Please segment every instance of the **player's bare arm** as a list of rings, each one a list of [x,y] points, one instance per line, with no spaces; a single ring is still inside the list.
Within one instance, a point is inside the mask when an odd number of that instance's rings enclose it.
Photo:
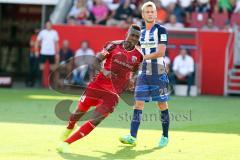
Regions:
[[[159,43],[157,52],[151,54],[145,55],[143,56],[144,60],[157,59],[155,58],[164,57],[165,56],[166,46],[165,44],[160,44]]]
[[[140,63],[137,68],[131,72],[131,74],[129,80],[130,78],[128,86],[128,90],[133,91],[134,91],[135,85],[137,78],[138,72],[139,74],[139,69],[141,68],[141,64]],[[143,59],[139,62],[142,63],[142,61]]]
[[[37,39],[35,43],[35,56],[38,57],[39,55],[39,47],[40,41]]]
[[[137,70],[133,72],[132,73],[130,76],[128,87],[127,89],[131,91],[134,91],[135,85],[137,78],[138,70]]]
[[[103,75],[107,76],[105,77],[109,77],[114,73],[110,73],[112,72],[105,69],[102,67],[102,63],[106,58],[105,53],[101,52],[99,53],[98,53],[95,60],[93,64],[94,69],[98,71],[99,72],[103,73]]]
[[[93,64],[94,69],[100,72],[102,69],[101,65],[102,63],[106,58],[104,54],[104,53],[101,52],[97,54],[95,60]]]

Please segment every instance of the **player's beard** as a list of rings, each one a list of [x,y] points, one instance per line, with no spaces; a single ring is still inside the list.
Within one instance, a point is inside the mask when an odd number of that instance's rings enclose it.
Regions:
[[[123,45],[125,49],[129,51],[133,49],[134,47],[134,43],[130,41],[125,41]]]
[[[146,22],[149,23],[154,23],[156,21],[154,19],[150,20],[147,20],[146,18]]]

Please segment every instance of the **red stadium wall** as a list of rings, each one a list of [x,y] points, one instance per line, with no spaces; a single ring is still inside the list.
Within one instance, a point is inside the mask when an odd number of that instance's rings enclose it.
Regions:
[[[202,85],[201,89],[201,93],[204,94],[223,95],[224,93],[224,85],[225,63],[225,55],[226,49],[230,34],[226,32],[203,32],[203,31],[199,33],[199,39],[201,51],[201,56],[202,76],[201,81]]]
[[[229,33],[223,32],[214,32],[194,31],[190,32],[178,31],[174,31],[174,33],[170,32],[169,41],[169,56],[172,60],[178,54],[179,48],[183,45],[191,48],[191,54],[194,58],[197,65],[199,76],[198,74],[199,79],[200,89],[201,94],[224,95],[224,77],[225,57],[225,53],[227,44],[229,37]],[[86,40],[89,42],[90,46],[95,52],[99,52],[107,41],[124,39],[126,32],[127,31],[122,29],[113,27],[105,27],[99,26],[95,27],[77,26],[62,26],[58,25],[53,27],[58,31],[60,39],[60,47],[63,40],[66,39],[70,41],[70,46],[74,51],[80,47],[80,43],[84,40]]]
[[[106,42],[114,40],[120,40],[124,38],[127,31],[122,29],[110,27],[104,27],[100,26],[96,27],[73,26],[54,26],[54,28],[58,31],[60,39],[60,47],[61,45],[63,40],[66,39],[70,41],[70,46],[74,51],[80,48],[80,43],[85,40],[87,40],[89,42],[90,48],[91,48],[96,52],[102,51],[101,50],[102,48]]]

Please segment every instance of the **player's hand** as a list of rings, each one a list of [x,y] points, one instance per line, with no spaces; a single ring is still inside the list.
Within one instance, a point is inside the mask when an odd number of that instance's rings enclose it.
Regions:
[[[37,57],[39,57],[39,52],[37,50],[35,53],[35,57],[39,58]]]
[[[148,58],[149,60],[148,55],[144,55],[143,58],[143,60],[148,60]]]
[[[128,90],[133,91],[134,91],[135,85],[135,81],[132,79],[131,79],[128,84]]]

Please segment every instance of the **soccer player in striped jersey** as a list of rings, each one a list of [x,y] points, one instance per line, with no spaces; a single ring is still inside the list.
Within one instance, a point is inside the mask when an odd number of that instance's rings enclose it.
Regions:
[[[144,55],[144,59],[141,72],[139,73],[135,90],[135,100],[134,111],[132,120],[131,125],[130,134],[120,138],[120,141],[125,144],[136,145],[137,132],[139,127],[142,115],[142,111],[144,107],[144,103],[147,102],[153,101],[157,102],[157,105],[161,111],[161,120],[163,133],[158,144],[159,147],[164,147],[168,144],[169,116],[168,106],[167,102],[169,98],[168,92],[168,88],[169,82],[167,74],[166,67],[164,60],[165,53],[167,46],[168,37],[166,29],[161,25],[156,22],[157,16],[156,7],[154,3],[149,1],[143,4],[142,9],[142,16],[145,22],[145,27],[142,27],[141,32],[140,42],[142,51]]]

